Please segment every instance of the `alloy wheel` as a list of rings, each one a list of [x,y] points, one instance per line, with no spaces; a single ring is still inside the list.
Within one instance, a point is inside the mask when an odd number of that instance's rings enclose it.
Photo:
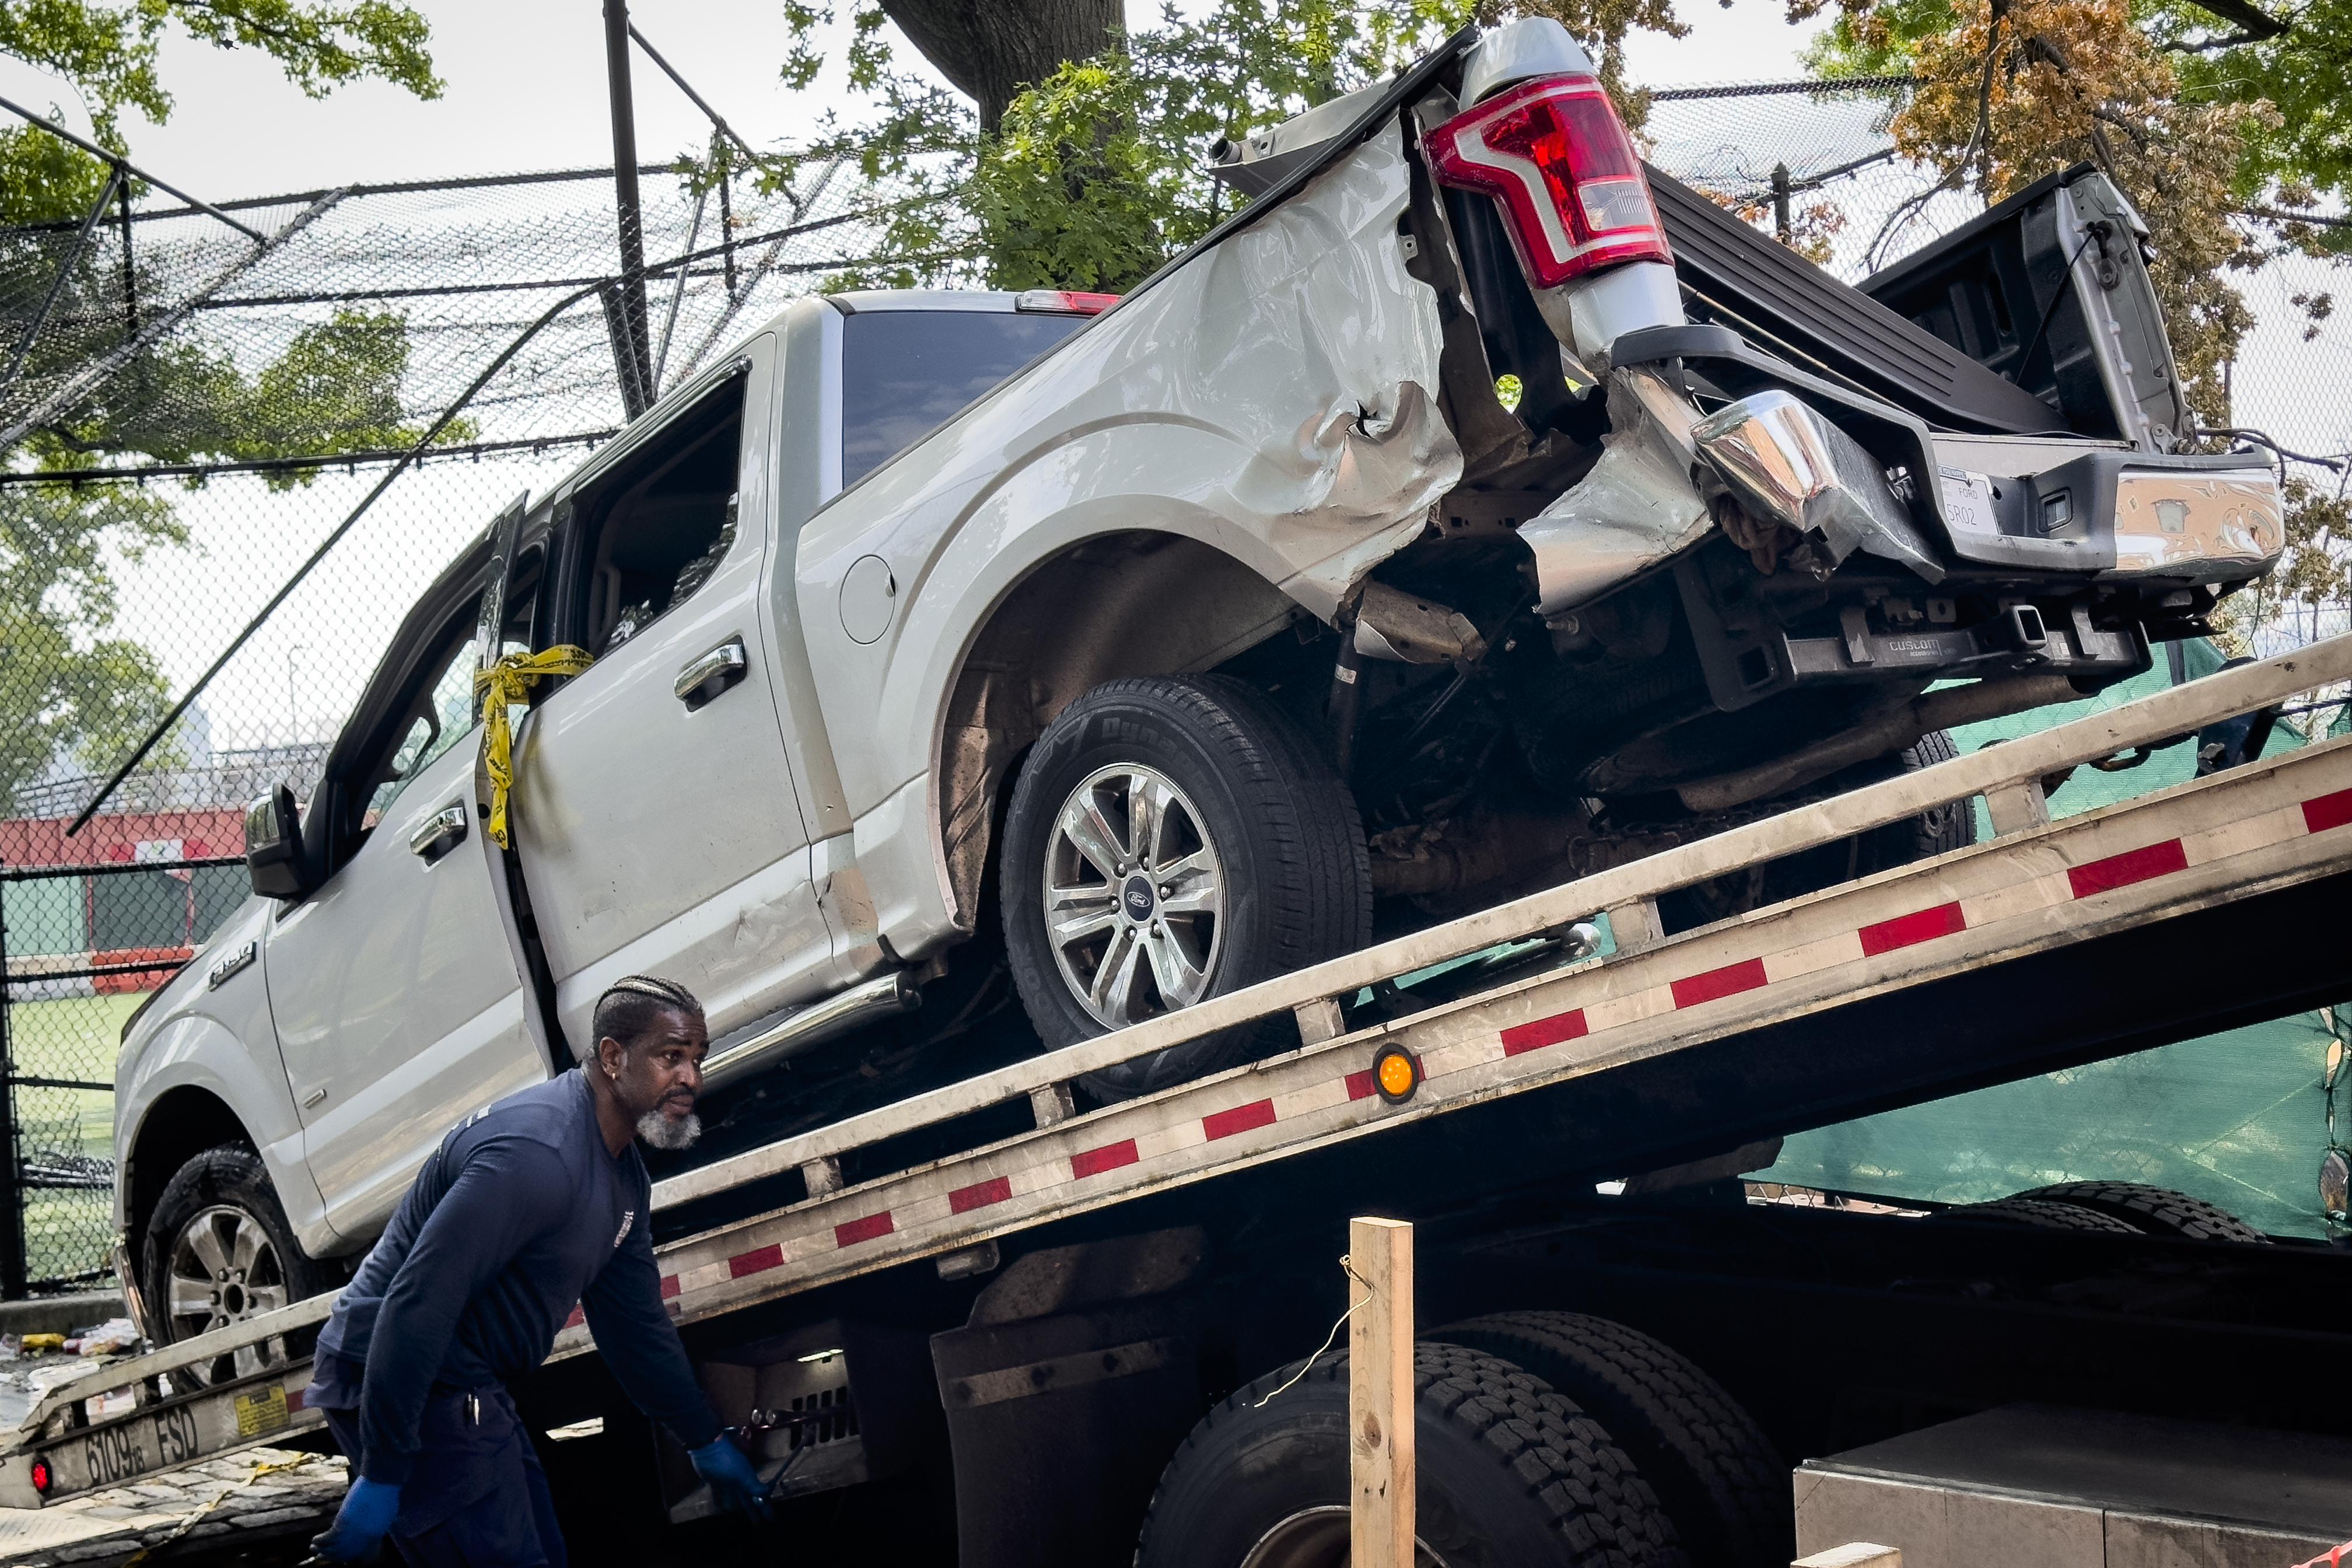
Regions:
[[[1057,967],[1073,994],[1097,1022],[1113,1030],[1197,1002],[1207,994],[1215,973],[1223,909],[1223,876],[1219,856],[1189,797],[1155,768],[1129,763],[1098,769],[1073,789],[1058,812],[1046,850],[1043,893],[1045,929]]]
[[[173,1240],[168,1266],[168,1311],[175,1342],[244,1321],[288,1305],[291,1299],[283,1258],[262,1222],[246,1210],[229,1205],[204,1208],[189,1219]],[[236,1352],[237,1374],[259,1370],[270,1358],[258,1346]]]

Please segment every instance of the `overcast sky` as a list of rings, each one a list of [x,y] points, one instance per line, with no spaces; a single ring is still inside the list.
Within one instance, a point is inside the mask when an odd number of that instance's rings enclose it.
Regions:
[[[320,100],[307,100],[257,51],[215,49],[174,34],[164,48],[162,74],[177,104],[165,125],[129,124],[133,159],[163,178],[209,200],[290,192],[349,183],[607,164],[612,152],[599,0],[422,0],[444,98],[427,103],[378,82],[347,87]],[[755,146],[803,139],[839,99],[836,77],[810,93],[786,92],[777,77],[788,44],[780,0],[638,0],[633,18],[656,47]],[[1783,79],[1801,74],[1795,57],[1807,33],[1782,21],[1780,0],[1740,0],[1727,9],[1708,0],[1681,0],[1693,37],[1678,42],[1639,36],[1633,47],[1633,76],[1650,86]],[[651,163],[705,142],[708,122],[642,56],[635,64],[640,153]],[[40,110],[56,102],[75,128],[87,131],[87,117],[68,87],[14,61],[0,60],[0,94]],[[1157,16],[1157,4],[1129,4],[1130,22],[1142,26]]]

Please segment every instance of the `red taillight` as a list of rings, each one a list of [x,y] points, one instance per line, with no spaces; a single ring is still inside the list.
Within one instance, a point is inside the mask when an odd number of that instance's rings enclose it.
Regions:
[[[1099,313],[1118,301],[1120,296],[1109,293],[1044,289],[1020,291],[1015,300],[1015,310],[1025,312],[1069,313],[1089,315]]]
[[[1430,134],[1428,145],[1438,177],[1444,184],[1492,195],[1504,208],[1513,242],[1532,284],[1549,288],[1603,267],[1633,260],[1673,260],[1634,149],[1607,95],[1593,78],[1580,77],[1543,77],[1512,89],[1444,123]]]
[[[46,1495],[51,1488],[53,1478],[50,1468],[46,1459],[35,1458],[30,1465],[30,1480],[37,1492]]]

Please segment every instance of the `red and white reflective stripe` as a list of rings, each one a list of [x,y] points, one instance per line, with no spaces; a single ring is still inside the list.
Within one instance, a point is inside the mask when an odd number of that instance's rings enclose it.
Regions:
[[[1839,935],[1707,969],[1607,1002],[1558,1014],[1499,1031],[1502,1056],[1507,1057],[1675,1010],[1700,1005],[1846,963],[1874,957],[2068,901],[2087,899],[2300,837],[2352,824],[2352,790],[2341,790],[2234,821],[2200,833],[2166,838],[2064,868],[2063,877],[2029,876],[1990,894],[1943,902],[1856,928],[1850,937]],[[1433,1078],[1471,1064],[1454,1058],[1430,1069]]]
[[[746,1298],[734,1283],[789,1269],[813,1282],[858,1269],[860,1256],[884,1261],[963,1244],[1005,1228],[1007,1214],[1039,1218],[1364,1128],[1381,1119],[1444,1110],[1452,1094],[1481,1095],[1556,1080],[1563,1068],[1538,1053],[1577,1041],[1576,1063],[1603,1062],[1613,1048],[1609,1032],[1687,1012],[1693,1038],[1771,1005],[1817,1005],[1824,992],[1904,973],[1875,961],[1933,966],[1935,945],[2011,922],[2030,934],[2080,901],[2116,898],[2181,872],[2352,826],[2352,788],[2297,798],[2291,758],[2276,768],[2245,782],[2183,787],[2231,792],[2249,812],[2217,826],[2165,837],[2167,796],[2130,803],[1809,901],[1682,942],[1585,963],[1160,1097],[1113,1108],[988,1149],[667,1247],[664,1293],[716,1311]],[[1425,1089],[1401,1107],[1380,1101],[1368,1063],[1373,1048],[1396,1044],[1414,1050]],[[2319,778],[2340,779],[2352,751],[2312,759]],[[1843,909],[1877,917],[1824,932],[1823,918]],[[1889,889],[1910,890],[1917,906],[1887,915]],[[1806,980],[1783,1004],[1756,994]],[[1772,942],[1781,945],[1741,953],[1739,942]],[[1656,1027],[1623,1038],[1656,1040]],[[1509,1022],[1480,1028],[1496,1013]]]

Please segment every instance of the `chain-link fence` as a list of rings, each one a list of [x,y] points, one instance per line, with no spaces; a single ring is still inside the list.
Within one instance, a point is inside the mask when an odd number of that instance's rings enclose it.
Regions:
[[[84,1279],[102,1272],[111,1232],[111,1078],[121,1029],[142,997],[195,953],[246,896],[242,825],[246,805],[280,782],[307,795],[335,733],[411,603],[503,502],[551,484],[662,388],[679,384],[826,274],[864,265],[893,194],[840,163],[810,165],[785,184],[643,171],[647,269],[640,314],[618,263],[610,170],[363,187],[257,201],[130,210],[113,189],[95,218],[0,234],[0,348],[16,361],[0,394],[0,997],[14,1150],[0,1150],[0,1294]],[[111,792],[112,776],[154,725],[185,706]]]
[[[11,1097],[0,1163],[0,1293],[86,1279],[103,1270],[111,1226],[110,1083],[121,1032],[143,994],[198,952],[243,896],[242,810],[281,781],[305,795],[345,716],[419,591],[519,491],[541,492],[658,392],[708,366],[791,298],[866,264],[898,192],[842,162],[802,166],[781,186],[715,168],[695,178],[646,170],[644,301],[621,271],[610,170],[368,186],[199,207],[111,187],[80,216],[0,236],[0,1058]],[[1859,276],[1873,228],[1927,177],[1892,156],[1889,85],[1825,91],[1770,86],[1658,95],[1645,132],[1660,163]],[[2241,365],[2238,392],[2283,444],[2326,454],[2352,446],[2352,409],[2327,370],[2348,346],[2336,332],[2272,355],[2263,326]],[[1942,196],[1879,251],[1907,250],[1974,209]],[[143,738],[178,714],[110,790]]]

